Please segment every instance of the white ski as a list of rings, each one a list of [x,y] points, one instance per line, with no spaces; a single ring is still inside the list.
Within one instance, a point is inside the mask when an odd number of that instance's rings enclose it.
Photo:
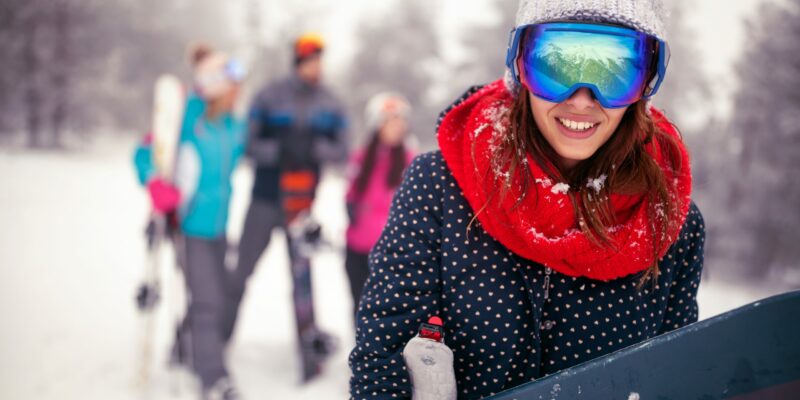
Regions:
[[[151,133],[152,131],[152,155],[158,176],[168,181],[172,181],[174,174],[185,100],[184,89],[179,79],[172,75],[166,74],[160,76],[155,83]],[[137,306],[142,313],[143,325],[140,345],[141,353],[138,383],[146,392],[149,384],[153,361],[153,348],[156,316],[154,310],[160,298],[161,281],[160,276],[163,272],[160,266],[162,255],[161,247],[167,236],[167,222],[164,215],[152,213],[152,237],[148,246],[148,261],[142,283],[137,294]]]

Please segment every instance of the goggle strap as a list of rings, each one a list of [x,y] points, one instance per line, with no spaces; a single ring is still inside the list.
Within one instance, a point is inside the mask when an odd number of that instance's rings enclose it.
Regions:
[[[509,40],[509,46],[507,51],[506,64],[507,67],[511,72],[514,79],[517,84],[521,84],[520,80],[520,76],[516,63],[519,53],[519,43],[521,39],[521,33],[524,27],[520,28],[515,28],[510,31]]]

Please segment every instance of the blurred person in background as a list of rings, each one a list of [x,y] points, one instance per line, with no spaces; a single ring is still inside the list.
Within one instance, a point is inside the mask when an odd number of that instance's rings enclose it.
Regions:
[[[246,139],[245,122],[233,114],[244,72],[238,61],[218,52],[209,51],[198,59],[195,71],[196,89],[188,95],[181,128],[174,183],[156,177],[152,161],[141,155],[146,149],[137,149],[136,165],[140,178],[146,185],[155,209],[163,213],[176,212],[182,240],[176,252],[182,253],[186,283],[190,301],[180,337],[185,339],[176,342],[173,354],[188,355],[188,359],[177,360],[189,363],[202,382],[203,399],[221,399],[230,400],[239,398],[226,369],[223,357],[225,342],[222,333],[226,300],[226,280],[225,256],[228,248],[226,235],[229,203],[232,190],[231,175],[244,151]]]
[[[349,183],[346,200],[349,223],[346,234],[347,243],[345,265],[352,295],[354,316],[357,308],[363,287],[368,275],[368,254],[379,238],[387,219],[393,196],[402,179],[403,173],[413,158],[414,152],[408,142],[409,119],[411,110],[409,102],[400,94],[388,92],[376,95],[368,102],[365,114],[366,126],[370,133],[366,146],[354,152],[351,156],[347,171]]]
[[[321,36],[314,33],[305,33],[293,43],[293,71],[289,76],[268,84],[258,92],[252,104],[249,118],[247,154],[255,164],[255,174],[251,200],[240,241],[237,267],[231,274],[229,308],[224,333],[227,340],[233,335],[239,307],[245,291],[247,280],[252,274],[259,259],[270,242],[272,231],[279,226],[286,231],[289,216],[284,208],[285,192],[281,187],[282,179],[295,170],[311,175],[310,196],[312,198],[321,169],[325,164],[342,163],[347,159],[346,120],[341,101],[322,83],[322,55],[326,46]],[[301,348],[309,341],[319,344],[328,343],[329,336],[315,328],[310,337],[298,338]],[[299,287],[295,279],[293,290],[295,308],[301,302],[310,302],[310,299],[299,299],[300,294],[310,289],[310,281]],[[307,325],[296,312],[299,331],[301,325]],[[311,325],[315,326],[312,303],[310,313]],[[330,351],[323,345],[319,345],[320,354]],[[293,270],[293,277],[299,274]],[[290,260],[293,269],[296,265]]]
[[[199,80],[199,73],[204,60],[214,53],[213,47],[205,42],[199,41],[190,44],[187,48],[186,57],[192,72],[192,82],[184,88],[187,93],[187,104],[195,108],[200,102],[204,101],[200,93],[202,89]],[[153,132],[148,132],[137,145],[134,152],[134,160],[139,181],[142,185],[147,185],[156,172],[156,168],[153,156]],[[177,217],[173,209],[166,214],[167,237],[174,240],[179,233]],[[152,245],[156,233],[155,221],[151,218],[148,222],[146,232],[148,243]],[[180,255],[176,261],[180,266],[183,262]],[[160,205],[154,203],[154,210],[159,211]]]
[[[386,227],[370,256],[370,271],[357,314],[356,344],[350,356],[352,399],[411,398],[414,382],[404,361],[403,350],[420,325],[434,316],[441,317],[446,344],[451,350],[457,398],[483,398],[698,321],[697,293],[702,271],[705,230],[702,215],[691,200],[692,178],[687,150],[675,126],[649,102],[663,80],[669,58],[665,35],[665,11],[660,0],[577,1],[521,0],[508,49],[506,78],[472,89],[441,114],[437,137],[440,150],[421,155],[412,162],[393,202]]]

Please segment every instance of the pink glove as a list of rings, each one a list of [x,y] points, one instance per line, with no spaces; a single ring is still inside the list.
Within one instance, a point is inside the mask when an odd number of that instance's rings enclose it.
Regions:
[[[165,214],[175,210],[180,203],[181,195],[178,188],[161,178],[155,178],[148,182],[147,186],[150,196],[153,208],[158,214]]]

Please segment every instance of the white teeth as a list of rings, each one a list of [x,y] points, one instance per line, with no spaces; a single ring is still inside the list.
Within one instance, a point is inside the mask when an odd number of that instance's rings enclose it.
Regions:
[[[560,118],[558,119],[563,125],[572,130],[580,131],[587,130],[595,126],[595,123],[585,122],[578,122],[566,119]]]

